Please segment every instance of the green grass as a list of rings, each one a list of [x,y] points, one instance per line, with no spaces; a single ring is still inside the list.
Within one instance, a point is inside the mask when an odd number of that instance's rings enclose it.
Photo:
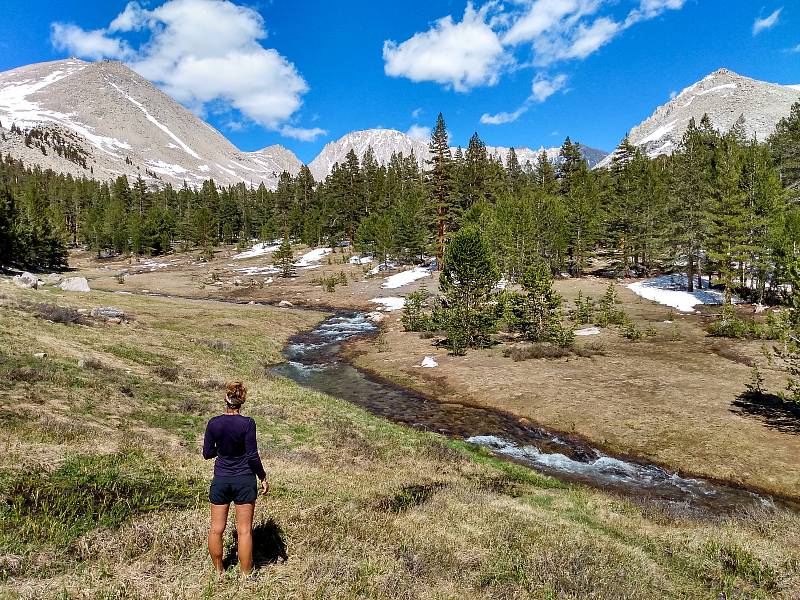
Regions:
[[[262,370],[294,329],[309,322],[307,314],[203,303],[204,319],[190,320],[201,304],[148,298],[114,297],[113,302],[137,317],[132,327],[88,327],[48,323],[0,303],[0,457],[0,598],[427,598],[567,598],[720,598],[793,598],[800,589],[800,517],[780,511],[704,522],[560,481],[497,458],[482,448],[393,424],[348,403],[270,376]],[[256,506],[256,524],[274,521],[281,527],[291,560],[262,568],[257,582],[238,582],[232,572],[221,584],[211,580],[205,544],[209,514],[205,499],[212,463],[201,458],[199,444],[206,420],[222,409],[222,389],[202,383],[207,380],[245,379],[250,389],[244,412],[257,420],[259,447],[274,490]],[[181,365],[176,382],[152,376],[152,366]],[[191,340],[225,338],[231,349],[216,352]],[[101,367],[78,369],[78,356],[98,357]],[[31,358],[32,347],[49,351],[46,361]],[[227,321],[238,323],[222,336],[215,330]],[[101,296],[93,304],[113,303]]]
[[[21,551],[33,545],[47,544],[59,548],[65,548],[82,534],[99,526],[115,528],[134,517],[151,511],[182,509],[197,506],[202,495],[200,482],[177,477],[142,451],[131,448],[117,453],[104,455],[80,455],[72,457],[54,471],[6,471],[0,474],[0,486],[4,490],[0,513],[0,530],[2,534],[2,546],[13,551]]]

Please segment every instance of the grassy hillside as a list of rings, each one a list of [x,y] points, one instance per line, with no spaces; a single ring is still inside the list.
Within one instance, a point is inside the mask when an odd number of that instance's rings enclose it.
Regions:
[[[21,291],[4,282],[0,293],[0,598],[590,598],[641,598],[796,597],[800,592],[800,516],[779,512],[757,511],[724,520],[705,520],[583,488],[564,485],[522,467],[501,462],[463,444],[392,425],[353,406],[269,376],[266,367],[280,359],[280,348],[291,333],[321,318],[314,313],[95,292],[85,295],[46,291]],[[251,386],[245,412],[257,420],[261,452],[274,489],[256,508],[257,560],[264,564],[256,581],[241,582],[232,568],[224,581],[215,583],[205,548],[211,463],[201,459],[198,447],[206,419],[220,411],[223,381],[242,377]],[[68,309],[113,305],[131,315],[129,324],[105,324]]]

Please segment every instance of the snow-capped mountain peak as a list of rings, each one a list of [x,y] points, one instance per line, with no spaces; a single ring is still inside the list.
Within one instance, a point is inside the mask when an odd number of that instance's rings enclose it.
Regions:
[[[154,183],[197,186],[209,178],[223,184],[244,182],[275,187],[279,173],[285,170],[296,173],[302,164],[288,149],[274,146],[252,153],[241,152],[219,132],[123,64],[109,61],[89,63],[74,58],[20,67],[0,74],[0,124],[6,131],[0,149],[30,163],[79,176],[92,176],[106,180],[124,173],[130,177],[140,176]],[[21,133],[8,133],[12,126]]]
[[[781,85],[760,81],[743,76],[724,67],[711,73],[699,81],[687,87],[665,104],[658,107],[652,115],[630,131],[629,138],[631,143],[642,148],[651,157],[671,153],[676,150],[692,117],[697,123],[706,113],[715,128],[722,132],[728,131],[740,117],[744,115],[744,127],[748,137],[754,136],[762,142],[772,133],[777,122],[788,114],[793,103],[800,100],[800,85]],[[597,165],[603,167],[611,164],[611,154]]]

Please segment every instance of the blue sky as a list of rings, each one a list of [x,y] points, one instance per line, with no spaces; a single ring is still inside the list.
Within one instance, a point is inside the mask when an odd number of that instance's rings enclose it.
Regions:
[[[800,4],[786,0],[757,2],[750,0],[531,0],[467,2],[457,0],[353,1],[346,2],[282,0],[231,3],[223,0],[162,0],[140,3],[57,0],[19,2],[3,0],[0,24],[0,70],[76,54],[89,59],[108,57],[123,60],[212,123],[244,151],[279,143],[291,148],[302,161],[310,161],[325,144],[350,131],[381,126],[424,135],[440,110],[445,115],[453,144],[465,144],[474,130],[489,144],[537,147],[559,145],[566,135],[590,146],[611,150],[626,131],[683,88],[722,66],[751,77],[779,83],[800,84]]]

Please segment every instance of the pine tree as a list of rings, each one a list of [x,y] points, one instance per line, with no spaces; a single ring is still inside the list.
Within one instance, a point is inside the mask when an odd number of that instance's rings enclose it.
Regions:
[[[561,326],[561,317],[560,308],[562,304],[562,298],[553,288],[553,278],[549,268],[545,263],[541,262],[528,267],[520,282],[525,293],[514,293],[509,297],[508,308],[510,312],[509,319],[511,330],[521,333],[526,340],[539,342],[544,341],[552,341],[554,332],[560,334]]]
[[[674,170],[673,179],[674,183],[671,212],[671,242],[676,250],[676,262],[684,262],[686,266],[688,291],[694,291],[694,277],[700,282],[701,268],[700,259],[708,228],[708,209],[713,193],[712,181],[714,151],[718,137],[705,116],[699,128],[691,119],[673,161]]]
[[[281,270],[280,276],[286,278],[296,276],[296,269],[293,263],[294,261],[294,257],[288,235],[285,235],[281,244],[273,255],[273,264]]]
[[[790,114],[777,123],[775,131],[768,139],[768,143],[778,170],[781,182],[787,188],[795,190],[800,189],[800,102],[795,102],[791,108]]]
[[[436,255],[440,270],[444,268],[446,238],[451,221],[453,180],[451,151],[449,147],[448,134],[443,116],[440,112],[429,143],[430,158],[426,163],[429,169],[425,172],[427,185],[428,201],[433,213],[436,241]]]
[[[453,353],[460,354],[467,348],[485,347],[490,341],[489,337],[495,327],[495,320],[488,305],[499,278],[499,272],[484,237],[477,228],[467,227],[456,232],[447,248],[443,269],[440,275],[440,288],[446,303],[445,320],[444,324]]]

